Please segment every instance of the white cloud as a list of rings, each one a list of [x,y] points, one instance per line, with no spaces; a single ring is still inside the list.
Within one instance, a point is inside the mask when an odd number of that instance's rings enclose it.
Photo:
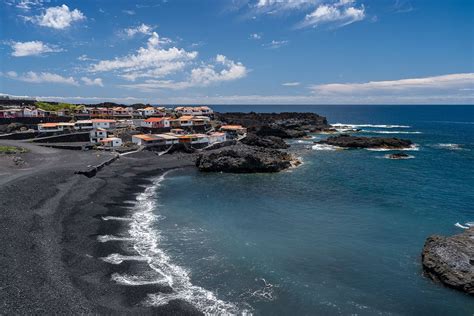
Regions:
[[[250,34],[249,38],[254,40],[258,40],[262,39],[262,35],[259,33],[254,33]]]
[[[82,61],[95,61],[97,60],[89,57],[85,54],[82,55],[77,58],[77,60]]]
[[[286,82],[281,84],[283,85],[281,86],[286,86],[290,87],[299,86],[300,84],[300,82]]]
[[[296,26],[302,28],[311,26],[315,27],[321,24],[329,23],[333,23],[335,26],[340,27],[359,21],[363,20],[365,17],[365,9],[363,5],[358,8],[352,5],[356,1],[352,0],[341,0],[334,4],[324,4],[320,5],[311,13],[306,15],[304,20]]]
[[[316,85],[311,86],[311,88],[315,93],[338,94],[358,94],[384,92],[393,92],[397,93],[404,92],[417,91],[425,89],[432,90],[460,89],[474,86],[474,73],[461,73],[457,74],[453,74],[420,78],[416,78],[384,81],[372,81],[364,83],[339,83]]]
[[[189,52],[185,50],[174,47],[165,49],[161,46],[169,43],[169,40],[160,38],[154,31],[148,40],[146,47],[139,48],[136,53],[110,60],[103,60],[89,67],[91,72],[101,72],[118,71],[122,77],[128,80],[135,80],[142,77],[162,77],[176,72],[183,69],[186,65],[197,57],[198,53],[194,51]]]
[[[222,55],[217,55],[213,64],[209,64],[196,68],[192,69],[187,79],[183,81],[163,80],[152,80],[154,79],[147,80],[143,83],[123,85],[123,87],[149,92],[159,89],[166,89],[179,90],[194,87],[203,87],[222,82],[236,80],[245,77],[248,71],[242,63],[233,61]]]
[[[64,77],[60,75],[52,73],[46,72],[37,73],[32,71],[30,71],[22,75],[17,74],[16,72],[10,71],[6,73],[6,76],[12,79],[30,83],[57,83],[62,84],[73,85],[77,86],[80,84],[72,77]]]
[[[137,13],[135,11],[131,10],[122,10],[123,13],[130,15],[134,15]]]
[[[136,34],[140,34],[151,35],[152,33],[153,27],[150,26],[142,23],[141,25],[132,28],[128,28],[124,30],[125,35],[129,36],[127,37],[132,37],[136,35]]]
[[[275,40],[273,40],[269,43],[263,44],[261,45],[270,49],[277,49],[288,44],[290,42],[286,40],[279,40],[281,41]]]
[[[254,6],[254,10],[261,13],[274,13],[278,11],[291,10],[302,9],[314,6],[322,0],[259,0]]]
[[[23,10],[28,11],[36,7],[41,7],[45,1],[41,0],[20,0],[16,2],[11,3],[15,5],[15,7]]]
[[[72,23],[80,21],[86,19],[85,15],[77,9],[71,11],[67,5],[63,4],[62,6],[52,7],[46,9],[41,15],[32,17],[26,17],[26,19],[37,24],[41,26],[52,28],[60,30],[69,28]]]
[[[52,52],[59,52],[63,51],[63,50],[53,45],[49,45],[40,41],[30,41],[28,42],[12,42],[11,45],[12,51],[11,55],[15,57],[19,57],[39,55]]]
[[[102,87],[104,86],[101,78],[97,78],[93,79],[86,77],[82,77],[81,79],[84,83],[85,85],[92,86],[98,86]]]

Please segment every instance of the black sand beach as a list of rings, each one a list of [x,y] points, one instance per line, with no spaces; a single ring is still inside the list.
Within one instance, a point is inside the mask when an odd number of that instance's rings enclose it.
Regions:
[[[194,166],[193,156],[179,154],[159,156],[151,152],[141,152],[123,156],[90,178],[74,172],[87,170],[114,157],[111,153],[92,151],[88,152],[60,150],[12,141],[1,141],[0,145],[17,145],[27,148],[30,152],[19,155],[25,162],[16,166],[9,155],[0,155],[0,212],[1,216],[0,271],[0,310],[6,314],[30,314],[45,313],[49,314],[92,313],[108,314],[113,313],[168,314],[200,314],[193,306],[181,301],[173,301],[164,306],[151,308],[141,305],[148,293],[169,292],[172,288],[155,285],[125,286],[111,281],[111,275],[115,272],[127,273],[147,268],[146,263],[126,261],[117,265],[106,263],[101,258],[113,253],[133,255],[132,251],[121,242],[112,241],[101,243],[97,241],[97,235],[118,235],[126,230],[126,222],[114,221],[103,221],[102,216],[123,216],[138,192],[142,192],[150,179],[169,169]]]

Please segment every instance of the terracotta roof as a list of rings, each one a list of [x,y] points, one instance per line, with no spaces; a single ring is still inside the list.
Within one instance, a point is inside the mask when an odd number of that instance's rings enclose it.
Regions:
[[[224,125],[220,127],[222,128],[221,129],[235,130],[239,129],[243,129],[245,128],[240,125]]]
[[[60,124],[56,123],[40,123],[42,124],[38,124],[38,126],[45,127],[56,127]]]
[[[165,120],[170,120],[170,118],[166,117],[161,117],[159,118],[155,117],[151,117],[153,118],[149,118],[143,121],[148,122],[159,122]]]
[[[181,117],[177,119],[179,120],[191,120],[195,117],[191,116],[181,116]]]
[[[131,136],[134,137],[144,140],[148,141],[153,140],[157,140],[158,138],[156,136],[147,134],[137,134],[139,135],[135,135]]]
[[[107,119],[93,119],[90,121],[94,122],[109,123],[113,123],[117,122],[115,120]]]

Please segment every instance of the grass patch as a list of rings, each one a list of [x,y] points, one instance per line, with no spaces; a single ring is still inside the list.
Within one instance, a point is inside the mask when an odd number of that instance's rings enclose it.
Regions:
[[[13,146],[6,146],[0,145],[0,154],[13,154],[26,153],[27,151],[25,148]]]

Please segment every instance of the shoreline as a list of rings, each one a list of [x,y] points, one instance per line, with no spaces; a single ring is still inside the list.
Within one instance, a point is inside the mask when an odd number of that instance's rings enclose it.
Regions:
[[[0,271],[2,275],[0,282],[0,299],[3,313],[24,314],[47,313],[60,314],[109,313],[174,314],[197,315],[201,313],[187,302],[176,300],[159,307],[145,307],[141,305],[148,293],[170,292],[172,288],[154,285],[127,286],[111,281],[111,275],[116,272],[126,272],[140,271],[142,262],[126,261],[116,266],[99,259],[113,253],[124,253],[124,243],[115,241],[101,242],[96,239],[100,235],[117,235],[124,231],[124,222],[102,220],[102,216],[120,216],[126,213],[136,197],[153,178],[168,170],[194,166],[193,156],[178,154],[160,157],[148,151],[122,157],[91,177],[74,173],[107,161],[112,155],[89,152],[76,152],[45,148],[31,144],[15,142],[19,146],[27,147],[29,152],[23,155],[27,165],[13,170],[8,156],[0,157],[0,173],[2,177],[0,188],[0,200],[2,234],[0,246]]]

